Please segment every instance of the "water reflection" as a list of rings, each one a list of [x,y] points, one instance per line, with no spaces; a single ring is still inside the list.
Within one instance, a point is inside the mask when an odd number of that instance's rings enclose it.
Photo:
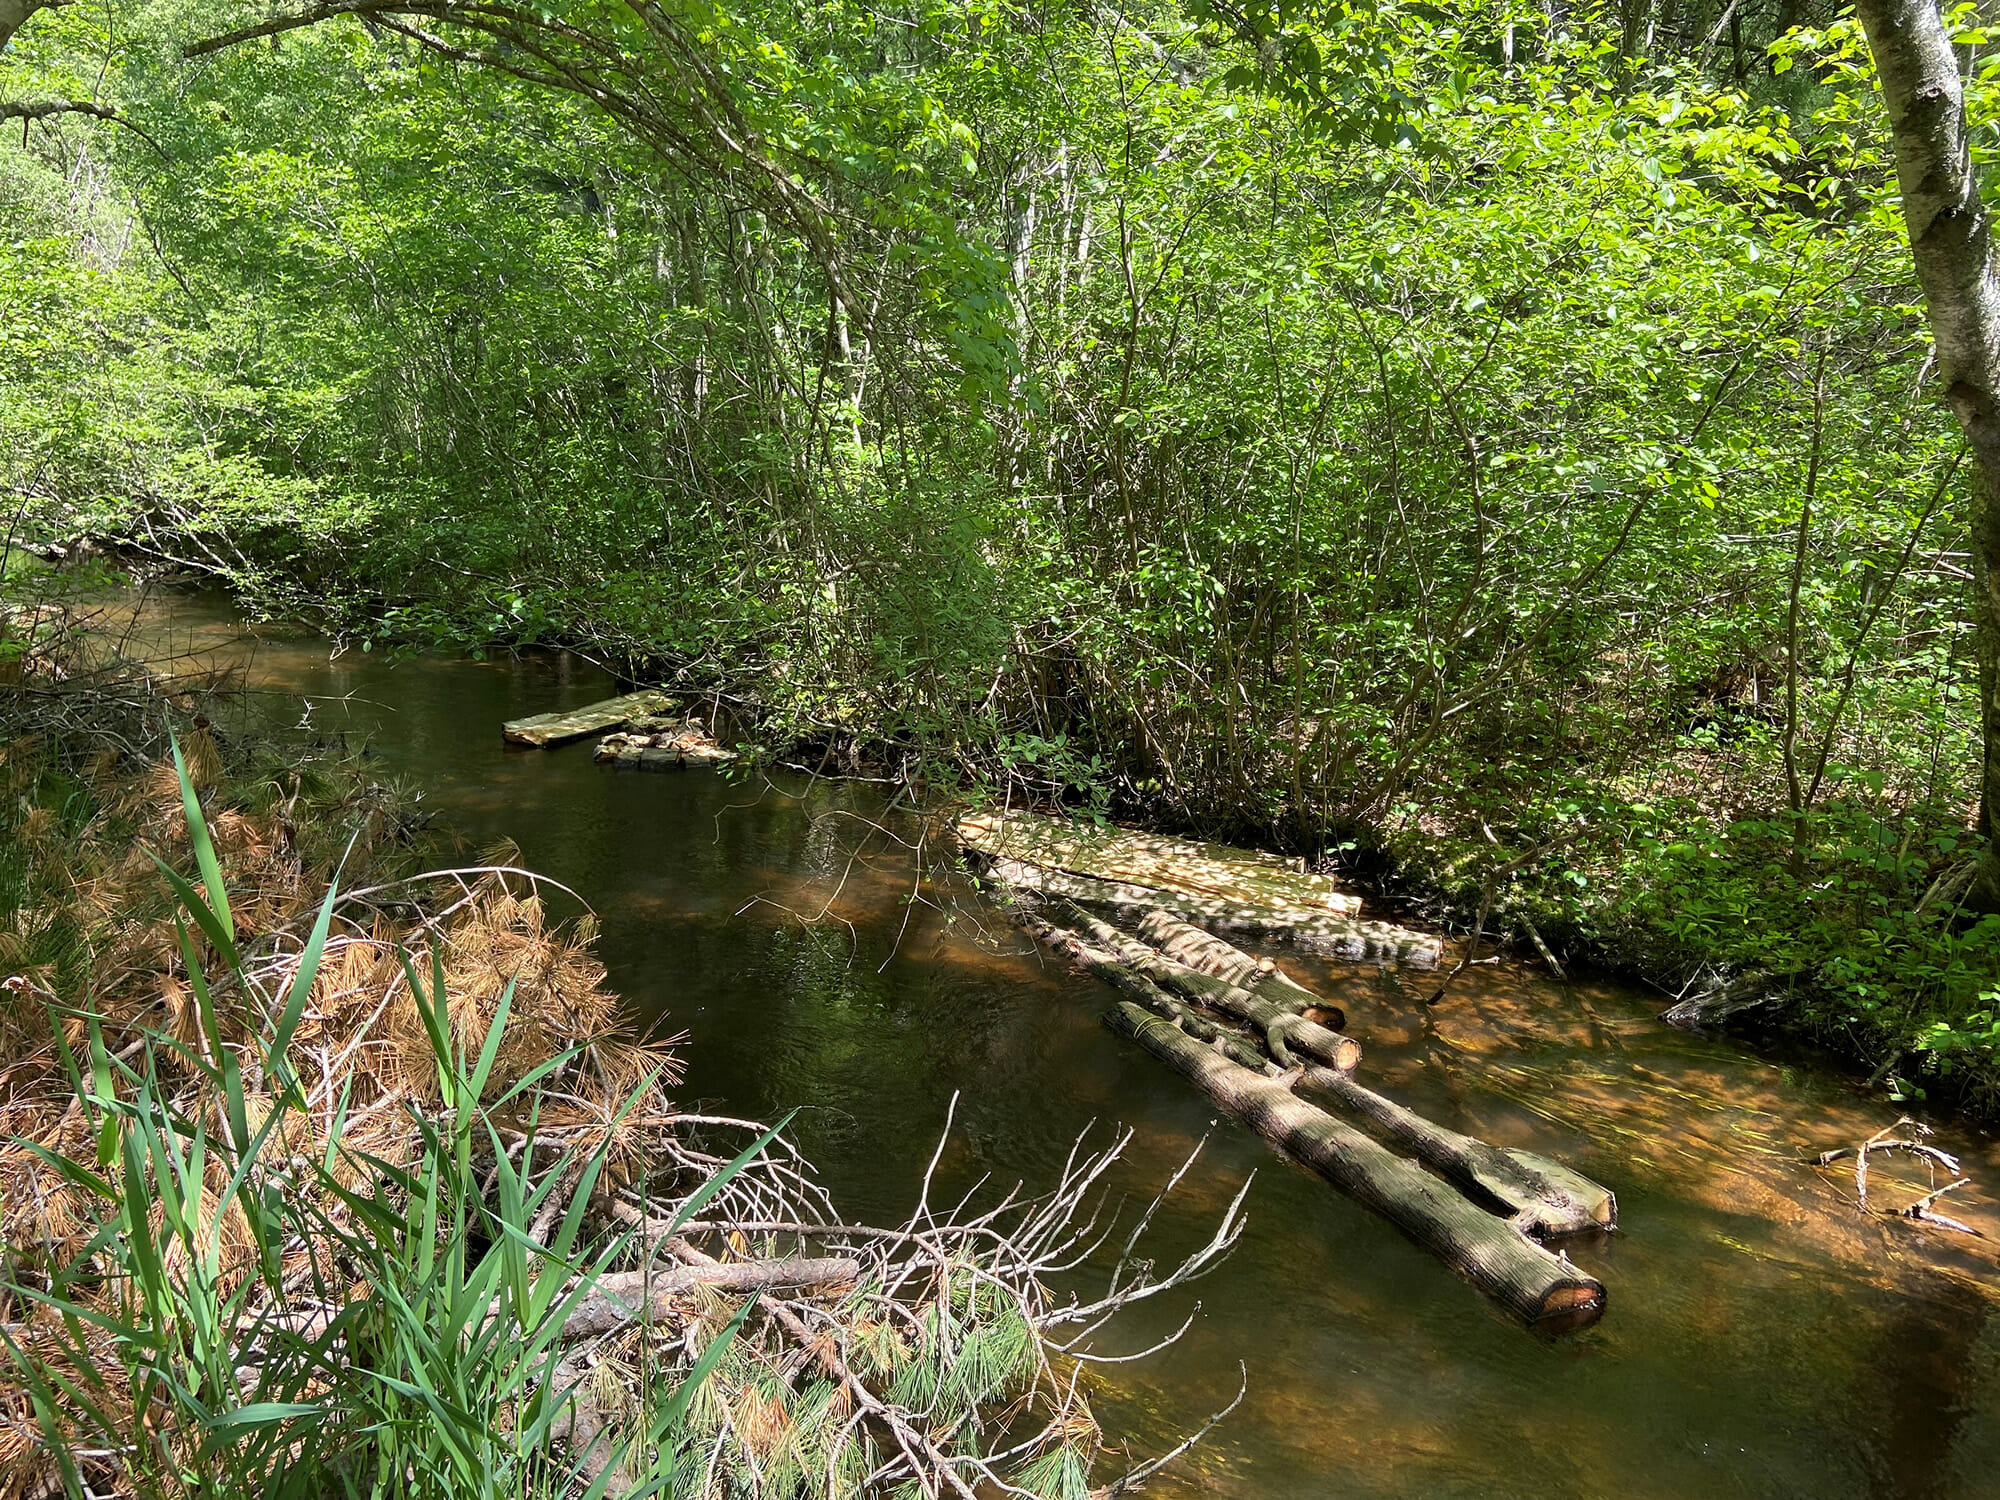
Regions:
[[[1257,1172],[1248,1233],[1225,1268],[1195,1289],[1204,1307],[1189,1338],[1160,1358],[1102,1373],[1099,1414],[1142,1449],[1167,1444],[1233,1395],[1243,1359],[1251,1398],[1187,1465],[1151,1485],[1153,1494],[1255,1496],[1992,1497],[2000,1484],[2000,1321],[1991,1316],[1992,1246],[1858,1213],[1849,1176],[1804,1164],[1819,1149],[1858,1142],[1895,1118],[1832,1075],[1659,1026],[1656,999],[1590,983],[1557,986],[1505,964],[1468,969],[1433,1011],[1421,1004],[1435,980],[1307,959],[1294,971],[1346,1007],[1374,1085],[1454,1128],[1564,1158],[1617,1190],[1622,1232],[1571,1252],[1611,1286],[1608,1317],[1578,1338],[1541,1341],[1522,1332],[1397,1234],[1273,1155],[1094,1019],[1108,995],[1053,967],[951,876],[918,882],[910,854],[882,833],[879,789],[782,776],[730,784],[712,774],[620,774],[592,764],[586,745],[549,753],[502,750],[499,722],[609,695],[605,674],[563,654],[481,663],[422,658],[392,664],[280,633],[251,638],[212,602],[153,602],[136,626],[151,646],[244,666],[255,688],[243,716],[370,748],[387,773],[414,779],[474,846],[512,838],[528,863],[582,892],[603,917],[602,953],[621,992],[691,1035],[685,1096],[765,1117],[800,1107],[797,1132],[850,1215],[893,1218],[906,1206],[953,1093],[963,1094],[947,1179],[1048,1182],[1079,1129],[1121,1121],[1138,1129],[1126,1185],[1143,1192],[1207,1137],[1204,1159],[1160,1219],[1162,1256],[1201,1239],[1246,1174]],[[2000,1235],[2000,1150],[1949,1122],[1935,1138],[1977,1177],[1952,1212]],[[1135,1350],[1179,1324],[1187,1304],[1139,1308],[1117,1339]],[[1924,1173],[1882,1161],[1871,1173],[1877,1203],[1905,1203],[1928,1188]]]

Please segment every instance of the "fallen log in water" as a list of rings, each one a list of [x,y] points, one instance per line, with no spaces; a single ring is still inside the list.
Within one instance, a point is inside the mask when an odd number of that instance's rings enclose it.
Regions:
[[[566,711],[547,713],[504,723],[503,738],[507,743],[544,748],[620,727],[635,717],[666,713],[674,706],[672,698],[659,690],[643,690]]]
[[[1494,1146],[1438,1125],[1361,1085],[1346,1073],[1323,1067],[1307,1068],[1294,1087],[1310,1099],[1316,1095],[1331,1100],[1344,1112],[1366,1123],[1380,1136],[1477,1197],[1484,1196],[1505,1211],[1525,1233],[1556,1235],[1616,1227],[1616,1204],[1613,1192],[1555,1161],[1532,1152]]]
[[[1276,1042],[1343,1072],[1351,1072],[1361,1060],[1361,1046],[1337,1028],[1308,1019],[1242,987],[1178,963],[1070,903],[1066,915],[1082,932],[1154,984],[1253,1025],[1265,1036],[1275,1061],[1288,1066],[1291,1061]],[[1322,1007],[1338,1016],[1338,1007]]]
[[[1322,999],[1286,975],[1271,960],[1250,955],[1215,936],[1162,910],[1148,913],[1138,927],[1139,936],[1173,960],[1193,970],[1261,994],[1266,999],[1296,1012],[1325,1005]]]
[[[1531,1241],[1519,1228],[1473,1204],[1449,1184],[1294,1095],[1283,1083],[1245,1068],[1191,1038],[1175,1026],[1127,1000],[1105,1016],[1107,1026],[1132,1038],[1194,1083],[1219,1106],[1271,1143],[1398,1227],[1524,1321],[1536,1325],[1583,1326],[1601,1315],[1607,1298],[1604,1284],[1577,1269],[1563,1256]]]
[[[737,758],[736,752],[725,748],[708,734],[699,720],[662,716],[648,716],[632,719],[626,731],[609,735],[599,742],[594,759],[625,769],[664,770],[699,768],[721,764]]]
[[[1123,962],[1114,953],[1085,940],[1076,933],[1048,921],[1035,912],[1017,911],[1014,918],[1022,929],[1052,951],[1068,959],[1206,1045],[1216,1048],[1239,1065],[1259,1072],[1273,1066],[1253,1041],[1229,1031],[1204,1017]]]
[[[964,816],[957,825],[960,839],[982,853],[1101,879],[1254,907],[1293,908],[1311,912],[1351,915],[1359,911],[1360,898],[1341,892],[1328,877],[1305,873],[1302,864],[1270,854],[1211,843],[1180,840],[1119,829],[1094,828],[1026,812]]]
[[[1354,960],[1372,959],[1427,966],[1438,962],[1442,942],[1434,936],[1386,924],[1299,907],[1267,906],[1181,894],[1158,888],[1096,878],[1004,857],[991,857],[974,848],[992,878],[1013,888],[1070,899],[1136,922],[1151,911],[1164,910],[1204,928],[1281,941],[1304,950]]]

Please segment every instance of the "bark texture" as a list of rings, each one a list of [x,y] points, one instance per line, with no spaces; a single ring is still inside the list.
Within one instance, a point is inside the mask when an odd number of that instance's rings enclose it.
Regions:
[[[1345,1113],[1367,1124],[1382,1139],[1453,1181],[1470,1194],[1503,1208],[1523,1231],[1544,1236],[1615,1228],[1616,1204],[1612,1191],[1538,1153],[1493,1146],[1437,1124],[1363,1086],[1339,1070],[1308,1068],[1296,1086],[1306,1096],[1327,1098]]]
[[[1153,983],[1217,1011],[1253,1025],[1303,1055],[1342,1072],[1352,1072],[1363,1055],[1359,1043],[1333,1027],[1318,1024],[1232,983],[1184,966],[1140,943],[1070,903],[1065,916],[1082,932]],[[1274,1060],[1288,1065],[1290,1059],[1280,1055]]]
[[[1190,968],[1260,994],[1264,999],[1298,1013],[1325,1004],[1318,996],[1293,980],[1268,959],[1255,957],[1167,912],[1157,910],[1148,914],[1139,927],[1139,935],[1173,960]]]
[[[1990,228],[1973,166],[1959,68],[1935,0],[1857,0],[1856,9],[1875,61],[1892,132],[1906,226],[1935,344],[1938,378],[1977,459],[1979,482],[1972,525],[1982,734],[1981,830],[1985,843],[1967,904],[2000,911],[2000,689],[2000,282],[1994,274]]]
[[[698,1286],[735,1294],[783,1288],[790,1289],[858,1282],[863,1271],[859,1262],[851,1257],[789,1258],[665,1269],[604,1274],[568,1314],[563,1327],[565,1339],[607,1333],[633,1320],[651,1321],[663,1318]]]
[[[1475,1205],[1449,1184],[1294,1095],[1283,1083],[1240,1066],[1133,1003],[1122,1002],[1104,1018],[1111,1028],[1132,1038],[1195,1084],[1221,1108],[1274,1145],[1392,1223],[1526,1323],[1580,1326],[1602,1315],[1606,1288],[1561,1256],[1531,1241],[1512,1223]]]

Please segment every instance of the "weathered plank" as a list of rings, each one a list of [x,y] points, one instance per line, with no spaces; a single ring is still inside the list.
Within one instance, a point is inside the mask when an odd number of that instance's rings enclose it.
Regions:
[[[673,699],[659,690],[642,690],[571,710],[547,713],[504,723],[503,736],[506,743],[545,748],[620,727],[636,717],[666,713],[674,706]]]
[[[1109,881],[1168,891],[1193,898],[1255,908],[1281,908],[1350,916],[1360,909],[1360,898],[1341,892],[1330,878],[1305,872],[1300,865],[1276,855],[1212,843],[1183,840],[1119,829],[1097,829],[1029,813],[967,815],[957,826],[962,841],[983,854]]]

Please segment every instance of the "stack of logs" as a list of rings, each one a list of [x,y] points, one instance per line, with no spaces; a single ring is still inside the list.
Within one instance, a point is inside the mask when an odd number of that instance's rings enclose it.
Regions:
[[[1604,1309],[1605,1287],[1540,1240],[1614,1226],[1616,1201],[1610,1191],[1556,1162],[1526,1151],[1498,1148],[1437,1125],[1355,1081],[1361,1047],[1342,1031],[1346,1017],[1273,966],[1164,911],[1151,911],[1132,933],[1103,921],[1072,901],[1060,898],[1041,904],[1015,903],[1013,917],[1038,942],[1108,983],[1125,997],[1103,1018],[1113,1030],[1132,1038],[1274,1146],[1396,1226],[1526,1323],[1567,1328],[1594,1322]]]

